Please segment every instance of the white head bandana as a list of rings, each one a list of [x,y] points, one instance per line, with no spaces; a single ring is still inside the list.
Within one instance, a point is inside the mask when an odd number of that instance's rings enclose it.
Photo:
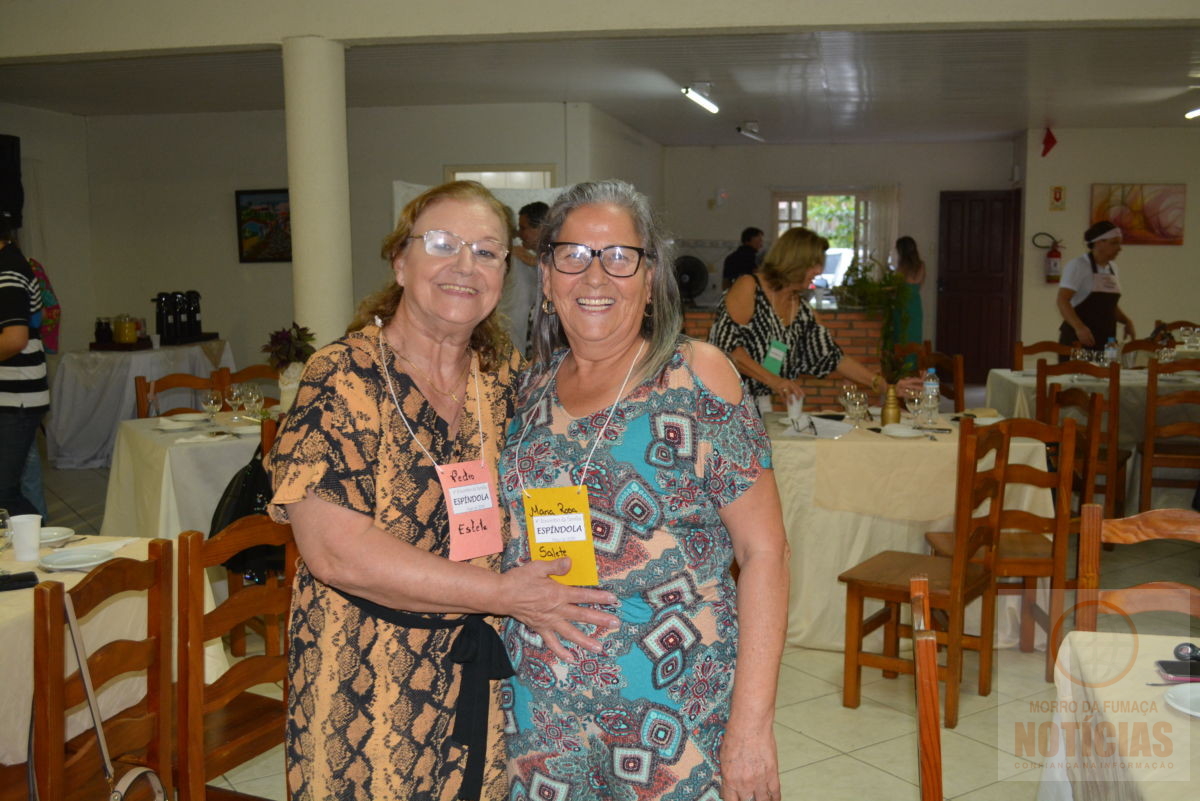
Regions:
[[[1087,244],[1093,244],[1098,241],[1122,237],[1122,232],[1121,228],[1117,227],[1106,231],[1106,232],[1086,241]]]

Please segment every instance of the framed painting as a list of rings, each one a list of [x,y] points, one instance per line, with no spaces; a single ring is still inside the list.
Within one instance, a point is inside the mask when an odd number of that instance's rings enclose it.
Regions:
[[[243,263],[260,262],[288,262],[292,261],[288,190],[284,189],[242,190],[235,191],[239,261]]]
[[[1090,222],[1111,221],[1121,229],[1124,244],[1159,245],[1183,245],[1186,196],[1186,184],[1092,184]]]

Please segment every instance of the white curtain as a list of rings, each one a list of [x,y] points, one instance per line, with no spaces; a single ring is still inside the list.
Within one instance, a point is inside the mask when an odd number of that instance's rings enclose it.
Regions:
[[[898,235],[898,218],[899,190],[898,185],[887,185],[859,191],[859,195],[867,203],[867,223],[863,244],[867,256],[886,266]]]

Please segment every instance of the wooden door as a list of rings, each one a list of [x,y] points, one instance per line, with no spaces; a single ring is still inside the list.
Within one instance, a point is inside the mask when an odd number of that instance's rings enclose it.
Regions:
[[[1020,280],[1020,237],[1021,205],[1020,190],[998,191],[949,191],[940,193],[939,243],[938,252],[936,350],[951,354],[961,353],[964,357],[966,383],[984,384],[989,369],[1010,366],[1012,350],[1018,331]]]

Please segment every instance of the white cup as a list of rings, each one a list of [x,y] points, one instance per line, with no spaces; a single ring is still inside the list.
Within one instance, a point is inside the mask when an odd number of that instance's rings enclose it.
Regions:
[[[10,519],[12,530],[12,539],[14,555],[14,559],[19,562],[32,562],[37,560],[40,547],[41,516],[36,514],[13,515]]]
[[[787,403],[787,412],[788,418],[795,420],[800,419],[803,413],[804,397],[800,396],[789,395]]]

